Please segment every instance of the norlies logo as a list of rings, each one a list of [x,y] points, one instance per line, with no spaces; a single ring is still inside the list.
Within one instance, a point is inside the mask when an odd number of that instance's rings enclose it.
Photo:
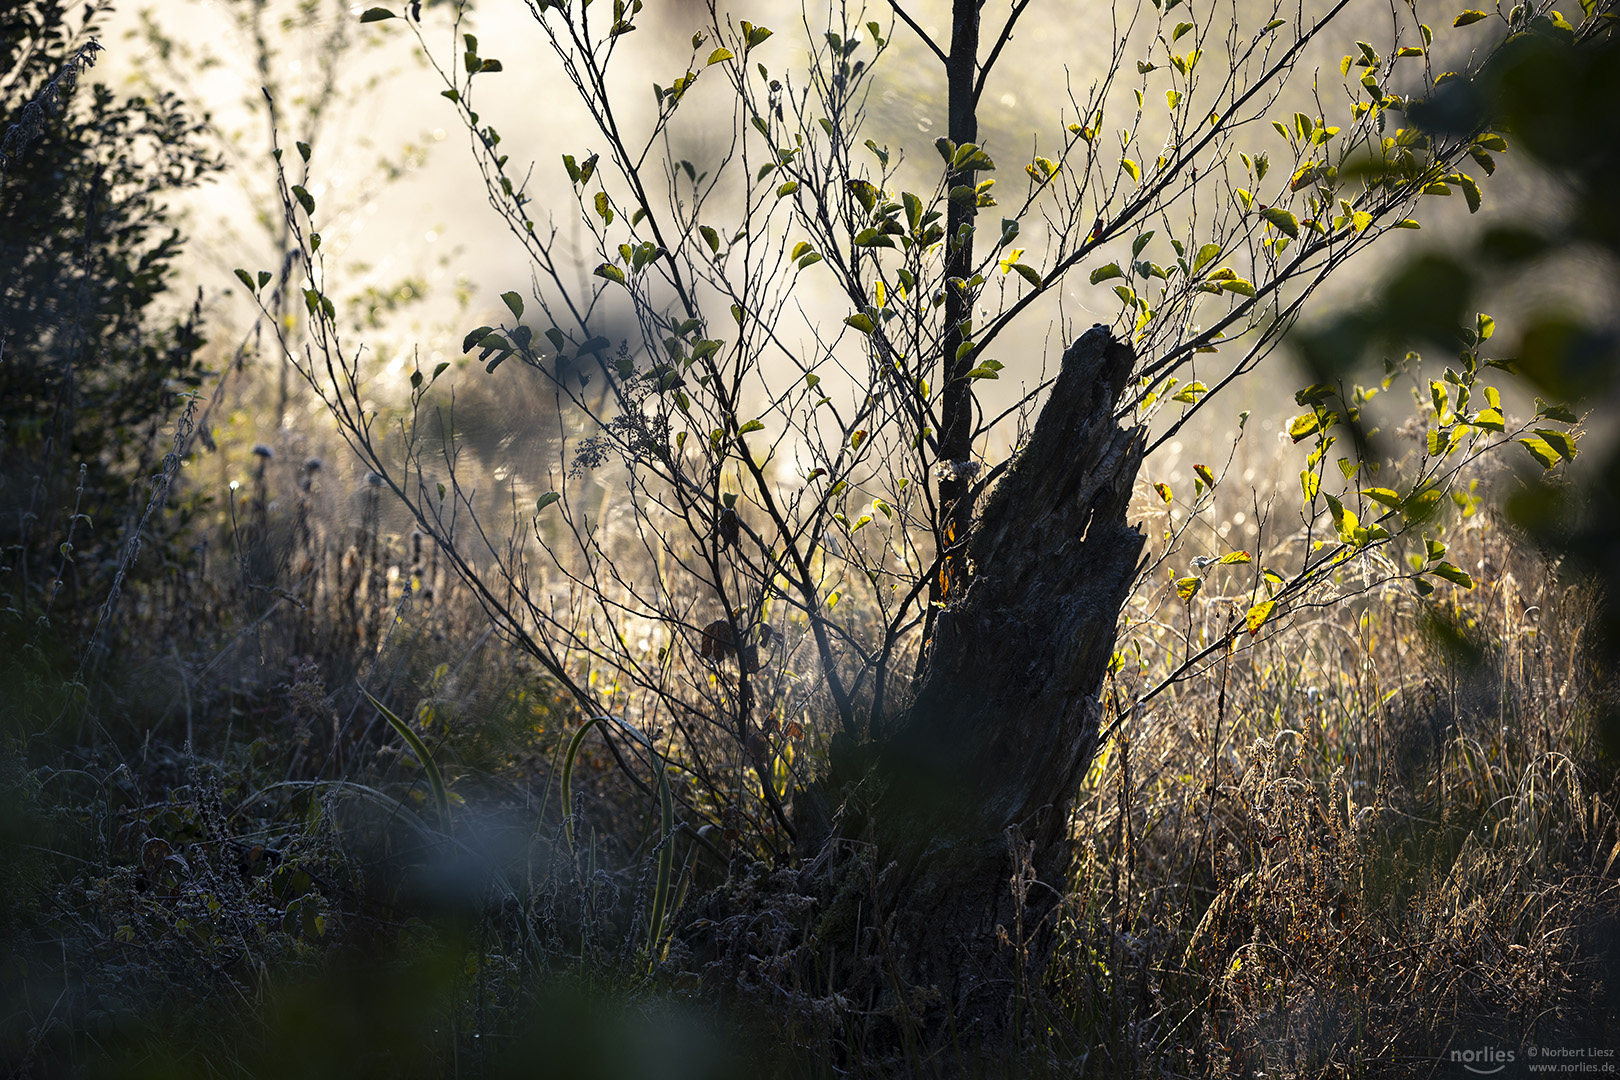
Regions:
[[[1508,1065],[1516,1060],[1516,1051],[1488,1047],[1477,1050],[1454,1050],[1450,1052],[1450,1060],[1454,1063],[1462,1064],[1465,1069],[1477,1075],[1492,1075],[1502,1072]]]

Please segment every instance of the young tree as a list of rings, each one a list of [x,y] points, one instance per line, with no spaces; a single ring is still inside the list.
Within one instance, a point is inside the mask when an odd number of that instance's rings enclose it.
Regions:
[[[513,76],[458,19],[455,52],[438,61],[412,4],[403,13],[467,128],[491,204],[534,269],[530,288],[501,295],[511,317],[465,336],[493,378],[512,378],[511,359],[547,387],[561,440],[555,472],[502,487],[518,531],[503,539],[456,457],[454,413],[431,395],[448,362],[412,376],[408,409],[384,414],[370,402],[358,349],[342,341],[318,252],[319,207],[303,186],[286,189],[288,220],[304,251],[311,339],[287,351],[334,412],[346,437],[457,565],[506,635],[538,659],[595,719],[626,772],[649,793],[654,772],[671,777],[682,827],[695,843],[803,859],[798,882],[820,900],[818,980],[899,1021],[1007,1023],[1004,1005],[1046,961],[1071,859],[1071,807],[1103,734],[1101,695],[1146,538],[1126,518],[1141,460],[1269,355],[1319,285],[1367,246],[1405,227],[1421,197],[1457,190],[1476,209],[1480,185],[1458,166],[1502,145],[1485,129],[1435,137],[1402,126],[1408,98],[1440,81],[1428,27],[1394,7],[1381,46],[1358,41],[1339,69],[1284,97],[1286,80],[1350,7],[1342,0],[1314,13],[1274,6],[1256,24],[1182,0],[1153,0],[1113,28],[1109,63],[1067,94],[1060,129],[1025,159],[979,140],[979,105],[1024,28],[1058,9],[1017,0],[990,21],[980,0],[952,0],[949,41],[934,41],[915,12],[893,0],[880,19],[835,2],[801,69],[770,28],[711,9],[685,60],[655,79],[650,103],[625,101],[618,69],[645,13],[641,1],[531,0],[536,29],[596,134],[562,162],[586,236],[576,248],[539,212],[536,174],[513,161],[479,106]],[[1311,440],[1303,555],[1283,574],[1234,549],[1211,561],[1247,578],[1248,601],[1181,666],[1187,674],[1279,623],[1290,604],[1362,553],[1424,524],[1459,461],[1509,433],[1460,396],[1438,421],[1447,432],[1406,491],[1371,486],[1370,465],[1343,458],[1343,495],[1321,490],[1335,425],[1355,420],[1370,392],[1327,384],[1302,393],[1294,441]],[[949,131],[914,159],[861,130],[874,73],[899,34],[913,35],[946,75]],[[692,113],[731,109],[730,136],[709,160],[684,160],[676,149]],[[1008,353],[1015,326],[1048,319],[1068,344],[1056,371]],[[1064,295],[1087,287],[1117,303],[1114,325],[1078,333]],[[1406,577],[1468,580],[1431,547]],[[1188,510],[1205,506],[1221,476],[1203,469]],[[614,464],[622,493],[608,502],[591,475]],[[1121,724],[1156,690],[1117,706]],[[363,21],[402,17],[373,7]]]

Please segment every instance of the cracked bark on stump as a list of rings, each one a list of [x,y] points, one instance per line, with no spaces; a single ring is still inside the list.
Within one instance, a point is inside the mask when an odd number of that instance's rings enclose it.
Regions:
[[[958,1033],[968,1023],[1003,1030],[1018,968],[1014,946],[999,943],[1023,930],[1026,971],[1038,975],[1050,957],[1058,898],[1074,862],[1068,819],[1098,745],[1101,684],[1114,648],[1117,618],[1131,587],[1144,537],[1124,520],[1143,449],[1139,428],[1120,428],[1113,414],[1136,360],[1132,350],[1098,325],[1065,351],[1059,377],[1026,445],[985,502],[968,542],[974,572],[968,590],[942,614],[924,678],[912,706],[888,725],[892,734],[878,745],[835,740],[831,775],[823,789],[839,807],[813,827],[829,806],[812,791],[796,800],[811,854],[822,849],[810,872],[833,878],[834,849],[867,851],[881,908],[885,977],[871,992],[918,1019],[914,1006],[895,1002],[887,983],[895,974],[935,1003],[927,1011],[954,1013]],[[1021,906],[1014,898],[1015,847],[1026,873],[1037,880]],[[872,942],[819,942],[825,949],[873,950]],[[855,844],[823,846],[829,835]]]

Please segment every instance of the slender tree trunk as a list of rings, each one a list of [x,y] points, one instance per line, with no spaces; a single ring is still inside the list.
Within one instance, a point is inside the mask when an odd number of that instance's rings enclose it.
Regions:
[[[965,540],[973,515],[971,493],[973,477],[966,467],[972,456],[973,408],[972,382],[964,376],[972,366],[971,356],[956,357],[973,315],[970,294],[946,284],[946,323],[940,367],[943,377],[940,455],[941,534],[935,540],[945,557],[940,571],[929,590],[935,605],[951,597],[951,591],[966,583]],[[954,0],[953,30],[947,67],[949,140],[958,145],[978,142],[974,89],[979,47],[979,0]],[[975,244],[972,228],[976,215],[976,198],[952,198],[947,205],[946,280],[967,281],[973,273]],[[951,178],[951,185],[973,187],[975,173],[968,171]]]
[[[942,611],[920,692],[884,745],[835,753],[828,799],[801,798],[807,822],[802,831],[820,860],[811,864],[829,907],[850,885],[837,863],[864,860],[870,898],[867,927],[882,943],[873,1000],[916,1018],[920,1007],[964,1033],[976,1024],[1003,1031],[1023,976],[1043,970],[1053,945],[1054,911],[1072,868],[1071,811],[1098,744],[1101,687],[1115,644],[1117,619],[1133,580],[1144,537],[1124,520],[1143,448],[1139,428],[1121,428],[1113,414],[1136,359],[1132,350],[1099,325],[1073,344],[1028,443],[990,494],[964,547],[974,570],[969,588]],[[820,943],[824,949],[872,950],[869,940]],[[827,918],[823,929],[850,930],[848,919]],[[915,998],[908,1003],[895,993],[896,976]]]

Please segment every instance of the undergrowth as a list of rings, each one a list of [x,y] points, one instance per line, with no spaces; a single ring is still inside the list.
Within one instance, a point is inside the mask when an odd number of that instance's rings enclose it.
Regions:
[[[726,1075],[745,1066],[779,1075],[1443,1076],[1453,1050],[1599,1040],[1613,1020],[1611,939],[1618,911],[1613,772],[1592,732],[1608,679],[1582,634],[1595,602],[1587,589],[1479,510],[1448,530],[1451,555],[1479,584],[1426,597],[1347,569],[1338,595],[1222,655],[1112,726],[1073,826],[1081,857],[1061,908],[1057,965],[1015,993],[1019,1043],[986,1060],[947,1043],[878,1048],[883,1019],[839,993],[839,958],[813,955],[825,919],[867,920],[882,935],[880,867],[850,851],[837,898],[802,896],[795,866],[756,863],[746,836],[679,835],[615,769],[612,755],[548,683],[490,635],[476,603],[409,533],[397,530],[366,476],[258,448],[211,535],[193,535],[197,556],[142,585],[94,685],[73,682],[71,643],[9,650],[5,726],[3,1057],[15,1075]],[[1141,589],[1108,697],[1116,706],[1197,651],[1227,602],[1215,587],[1183,600],[1168,569]],[[426,759],[401,739],[377,704],[408,726]],[[651,904],[660,872],[674,884],[666,911]],[[450,820],[441,820],[429,772],[446,784]]]

